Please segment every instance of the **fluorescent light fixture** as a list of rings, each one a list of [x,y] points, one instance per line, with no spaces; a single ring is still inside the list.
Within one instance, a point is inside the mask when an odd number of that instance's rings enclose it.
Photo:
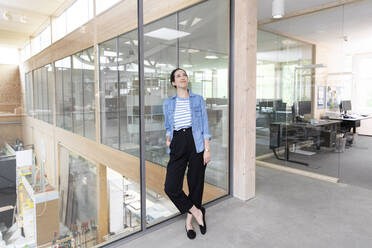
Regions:
[[[284,0],[273,0],[272,3],[272,16],[274,19],[278,19],[283,17],[284,15]]]
[[[195,17],[192,22],[191,25],[192,26],[196,25],[198,23],[203,19],[201,18]]]
[[[86,55],[81,55],[80,58],[81,58],[88,61],[90,60],[88,56]]]
[[[183,64],[183,67],[186,68],[191,68],[193,66],[189,64]]]
[[[297,43],[296,41],[287,39],[285,39],[280,42],[284,45],[293,45]]]
[[[208,55],[204,57],[207,59],[212,59],[210,60],[214,59],[218,59],[219,57],[215,55]]]
[[[201,51],[197,49],[196,49],[188,49],[187,52],[190,53],[197,53]]]
[[[138,46],[138,40],[132,40],[133,44],[136,46]],[[125,44],[130,44],[128,45],[132,44],[131,41],[126,41]]]
[[[186,32],[175,30],[176,29],[165,28],[161,28],[147,33],[144,34],[144,35],[149,37],[156,38],[164,40],[168,40],[168,41],[180,38],[184,37],[191,34]]]
[[[23,23],[27,23],[27,17],[23,15],[20,17],[20,22]]]
[[[181,25],[187,25],[188,21],[189,20],[185,20],[178,23]]]
[[[9,21],[13,20],[12,19],[12,16],[11,15],[8,11],[4,11],[3,14],[3,19]]]
[[[326,65],[322,64],[312,64],[308,65],[296,66],[295,69],[308,69],[319,68],[323,68],[327,67]]]
[[[104,51],[104,56],[109,57],[116,57],[117,55],[117,53],[112,51],[106,51],[108,50]]]

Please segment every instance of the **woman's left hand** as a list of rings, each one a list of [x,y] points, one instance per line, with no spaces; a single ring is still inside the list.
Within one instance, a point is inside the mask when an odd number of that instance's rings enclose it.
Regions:
[[[205,166],[210,162],[211,158],[210,151],[204,151],[203,157],[204,159],[204,164]]]

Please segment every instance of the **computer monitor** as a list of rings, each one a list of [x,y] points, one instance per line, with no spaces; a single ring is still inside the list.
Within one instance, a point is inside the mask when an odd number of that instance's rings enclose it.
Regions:
[[[346,100],[341,102],[342,108],[342,110],[346,112],[347,111],[352,109],[351,102],[350,100]]]
[[[300,116],[304,116],[306,114],[311,114],[311,101],[299,101],[298,104],[298,113]]]

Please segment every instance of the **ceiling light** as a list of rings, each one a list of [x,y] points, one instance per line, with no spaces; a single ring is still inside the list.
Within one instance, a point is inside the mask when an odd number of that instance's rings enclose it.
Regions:
[[[3,18],[4,19],[8,21],[11,21],[12,19],[12,17],[8,11],[4,11],[2,16]]]
[[[185,20],[178,23],[181,25],[185,25],[183,26],[187,25],[188,21],[189,20]]]
[[[132,40],[130,41],[127,41],[124,43],[129,45],[132,44],[133,43],[135,46],[138,46],[138,40]],[[131,44],[131,41],[132,41],[132,42]]]
[[[204,57],[207,59],[218,59],[219,57],[215,55],[208,55]]]
[[[192,22],[191,26],[193,26],[200,22],[202,19],[200,18],[195,17]]]
[[[25,17],[24,15],[20,17],[20,22],[23,23],[27,23],[27,20],[26,15]]]
[[[104,56],[109,57],[116,57],[117,56],[117,52],[109,51],[104,51]]]
[[[284,15],[284,0],[273,0],[272,3],[272,17],[276,19],[282,18]]]
[[[280,42],[284,45],[293,45],[297,43],[296,41],[287,39],[285,39]]]
[[[183,67],[186,68],[191,68],[193,66],[189,64],[183,64]]]
[[[201,51],[197,49],[188,49],[188,51],[187,49],[188,53],[197,53]]]
[[[160,28],[160,29],[150,32],[144,34],[144,35],[149,37],[156,38],[164,40],[168,40],[168,41],[180,38],[184,37],[191,34],[189,33],[173,29],[167,28]]]

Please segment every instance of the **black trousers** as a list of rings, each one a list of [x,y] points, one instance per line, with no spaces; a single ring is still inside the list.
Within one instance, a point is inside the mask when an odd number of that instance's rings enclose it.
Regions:
[[[186,129],[182,129],[178,131],[174,131],[173,138],[170,147],[170,159],[168,163],[164,191],[182,214],[186,212],[194,205],[198,208],[201,208],[204,184],[205,171],[206,167],[203,162],[203,152],[197,153],[196,152],[194,141],[191,128]],[[187,175],[187,179],[189,191],[188,197],[183,190],[183,182],[186,168],[188,168]]]

